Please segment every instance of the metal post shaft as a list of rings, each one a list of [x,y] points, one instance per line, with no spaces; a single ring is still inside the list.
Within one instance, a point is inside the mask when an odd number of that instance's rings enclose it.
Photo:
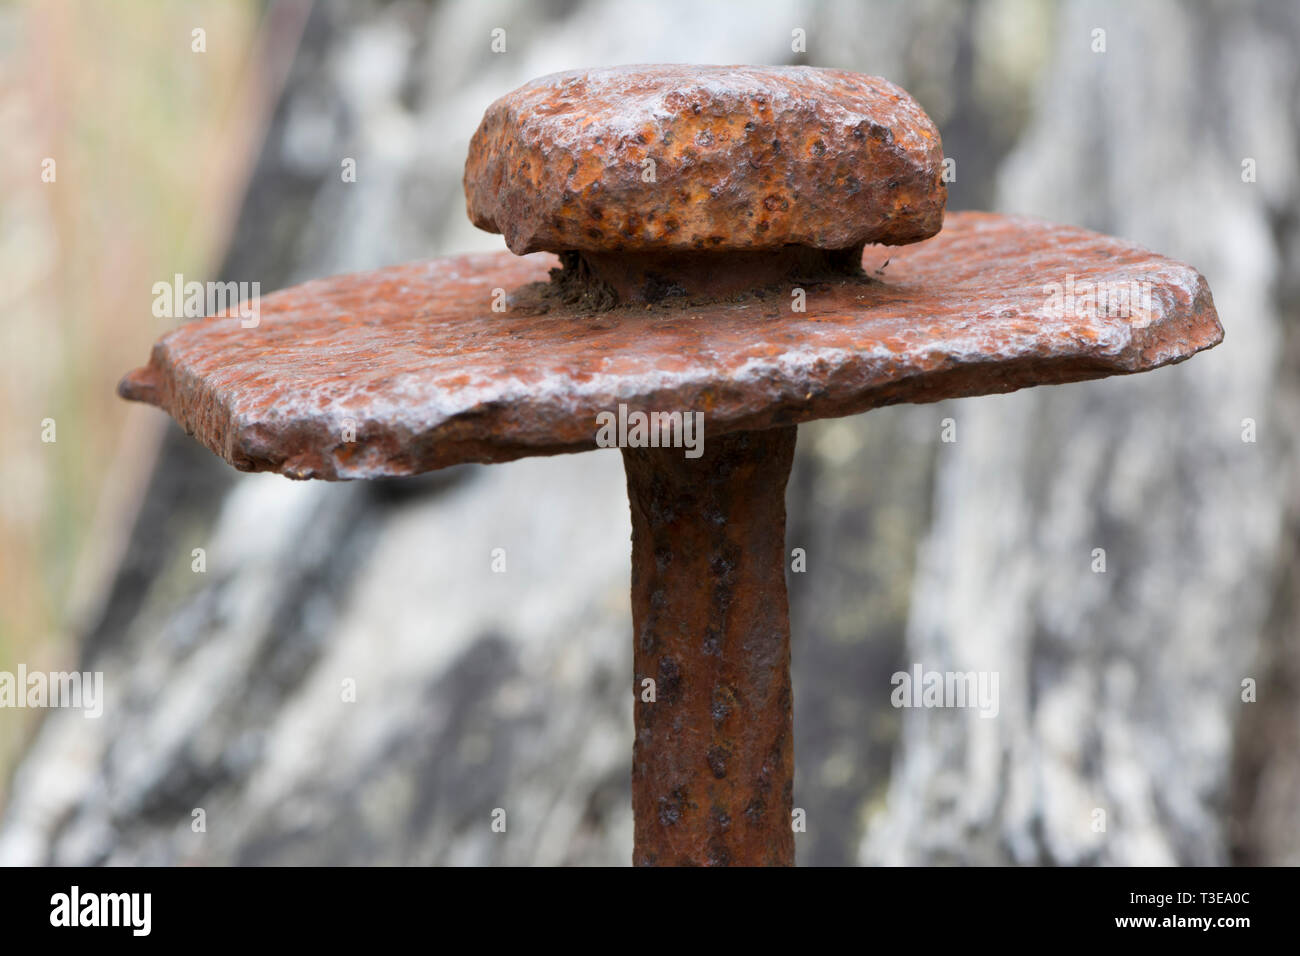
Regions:
[[[636,691],[633,784],[636,865],[793,865],[793,750],[788,607],[785,580],[785,489],[793,459],[796,429],[792,426],[720,436],[705,443],[703,457],[689,460],[679,448],[630,448],[623,450],[632,519],[632,599]]]

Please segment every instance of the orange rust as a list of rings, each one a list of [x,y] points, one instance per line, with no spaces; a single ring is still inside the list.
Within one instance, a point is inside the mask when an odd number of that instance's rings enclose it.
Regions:
[[[632,775],[636,865],[794,865],[792,820],[794,767],[788,610],[784,571],[785,489],[793,458],[796,428],[788,427],[711,438],[699,459],[686,458],[680,448],[623,450],[632,518],[632,601],[634,642],[635,738]],[[646,680],[654,681],[654,700],[648,699]]]
[[[805,313],[793,311],[789,281],[757,295],[699,303],[673,296],[652,308],[634,304],[598,314],[549,299],[541,292],[556,258],[543,254],[521,258],[505,253],[455,257],[318,280],[262,297],[259,327],[245,330],[237,318],[199,320],[182,325],[157,343],[148,365],[123,381],[123,396],[157,404],[235,467],[330,479],[410,474],[469,461],[487,462],[595,448],[595,415],[614,408],[705,410],[710,435],[857,413],[887,403],[927,401],[1142,371],[1186,358],[1221,341],[1222,332],[1206,282],[1195,270],[1122,241],[1077,228],[990,214],[952,213],[938,237],[898,249],[867,248],[862,262],[866,276],[807,285]],[[1044,287],[1073,274],[1080,281],[1153,283],[1153,315],[1128,317],[1060,315],[1049,310]],[[350,420],[365,454],[339,454],[345,424]],[[492,311],[493,288],[509,290],[504,314]]]
[[[511,251],[685,251],[703,249],[775,249],[787,244],[845,250],[867,243],[903,244],[929,237],[940,229],[946,194],[941,143],[932,121],[911,97],[886,80],[846,71],[808,67],[724,67],[656,65],[561,73],[536,80],[492,103],[471,143],[464,179],[469,217],[480,228],[503,233]]]

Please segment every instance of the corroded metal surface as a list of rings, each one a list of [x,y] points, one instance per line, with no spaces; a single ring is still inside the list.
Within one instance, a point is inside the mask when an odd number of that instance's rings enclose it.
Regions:
[[[453,257],[310,282],[263,298],[259,326],[245,329],[238,319],[207,319],[183,325],[157,343],[148,366],[128,375],[119,388],[124,396],[160,405],[211,449],[242,470],[274,470],[296,478],[356,478],[409,474],[468,461],[488,462],[595,448],[596,415],[625,403],[630,409],[703,411],[707,439],[728,432],[852,414],[887,403],[920,402],[1136,372],[1182,360],[1223,338],[1208,286],[1196,270],[1115,239],[1076,228],[988,214],[950,214],[939,236],[901,249],[867,249],[863,260],[868,277],[807,286],[805,312],[792,311],[793,294],[784,288],[731,301],[699,303],[675,298],[658,307],[630,306],[595,314],[553,301],[536,285],[557,262],[549,253],[519,259],[508,253]],[[1149,301],[1118,317],[1055,309],[1046,287],[1086,282],[1149,283]],[[494,288],[508,290],[505,313],[492,312]]]
[[[535,80],[492,103],[472,140],[464,180],[469,216],[477,227],[503,234],[512,252],[769,249],[791,244],[837,250],[872,243],[902,244],[925,238],[939,231],[946,194],[940,137],[932,121],[905,91],[883,79],[845,71],[807,67],[722,67],[662,65],[611,68],[561,73]]]
[[[794,770],[788,610],[784,571],[785,489],[794,453],[795,427],[728,435],[706,443],[703,457],[691,460],[675,449],[624,449],[632,522],[632,601],[634,636],[635,739],[632,774],[636,865],[793,865],[792,795]],[[654,701],[648,700],[646,679],[654,680]]]
[[[595,294],[608,296],[611,305],[630,303],[658,303],[687,296],[725,296],[765,289],[772,285],[833,278],[861,273],[862,246],[846,250],[824,250],[792,245],[773,250],[679,253],[598,253],[570,251],[561,258]]]

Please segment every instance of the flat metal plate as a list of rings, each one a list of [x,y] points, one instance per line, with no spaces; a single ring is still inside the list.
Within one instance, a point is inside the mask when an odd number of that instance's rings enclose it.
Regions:
[[[159,405],[208,447],[242,471],[271,470],[296,478],[348,479],[412,474],[465,462],[493,462],[595,448],[598,412],[618,410],[704,412],[705,436],[853,414],[891,403],[923,402],[1144,371],[1182,360],[1221,341],[1222,332],[1207,284],[1196,270],[1123,241],[1073,227],[983,213],[951,213],[937,237],[904,247],[868,247],[863,258],[868,277],[805,284],[806,312],[794,311],[795,294],[788,285],[732,301],[701,304],[678,300],[587,314],[538,293],[556,259],[548,253],[463,255],[312,281],[262,298],[258,326],[245,329],[238,317],[194,320],[166,335],[155,345],[149,365],[127,375],[119,389],[124,397]],[[507,312],[492,312],[495,289],[506,290]],[[1110,294],[1099,304],[1087,296],[1089,282]]]

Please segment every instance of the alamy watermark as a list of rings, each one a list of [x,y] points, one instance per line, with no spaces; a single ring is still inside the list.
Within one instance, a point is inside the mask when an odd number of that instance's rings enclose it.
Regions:
[[[1135,315],[1149,316],[1152,311],[1153,283],[1142,281],[1113,282],[1080,280],[1072,273],[1066,275],[1064,283],[1056,282],[1043,285],[1043,293],[1047,297],[1046,308],[1056,318],[1074,317],[1083,318],[1129,318]]]
[[[152,893],[146,892],[83,892],[78,885],[72,885],[67,893],[56,893],[50,897],[51,910],[49,920],[51,927],[68,928],[86,927],[93,928],[128,928],[135,937],[149,936],[151,932]]]
[[[103,712],[103,672],[28,672],[25,664],[19,664],[17,674],[0,670],[0,708],[66,708],[81,709],[85,718],[99,718]]]
[[[896,708],[977,708],[982,718],[995,718],[999,711],[999,671],[926,671],[920,663],[913,663],[911,670],[895,672],[891,677],[891,704]]]
[[[183,274],[174,274],[173,282],[160,281],[154,283],[151,289],[154,296],[152,314],[159,318],[191,318],[214,317],[240,318],[242,327],[248,329],[257,327],[260,321],[260,281],[216,282],[185,281]]]
[[[704,412],[629,411],[625,404],[620,403],[617,411],[602,411],[596,415],[596,443],[598,447],[643,448],[685,448],[685,458],[694,459],[703,455],[704,426]]]

